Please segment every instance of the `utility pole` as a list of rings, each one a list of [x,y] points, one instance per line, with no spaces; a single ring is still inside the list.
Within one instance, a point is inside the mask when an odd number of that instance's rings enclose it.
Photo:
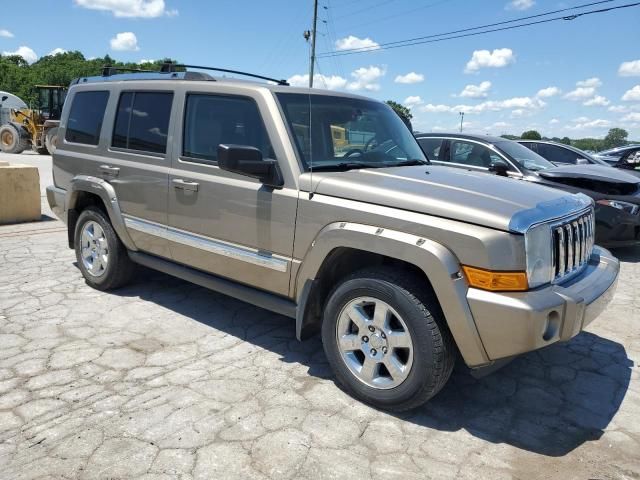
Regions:
[[[314,0],[314,6],[313,25],[311,35],[311,53],[310,57],[309,80],[309,88],[313,88],[313,83],[315,60],[316,34],[317,20],[318,0]]]
[[[460,123],[460,132],[462,132],[463,126],[464,112],[460,111],[459,114],[461,118]]]

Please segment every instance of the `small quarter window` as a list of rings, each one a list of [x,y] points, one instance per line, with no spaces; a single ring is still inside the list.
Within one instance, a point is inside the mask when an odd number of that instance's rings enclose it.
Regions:
[[[187,97],[186,105],[183,144],[183,156],[192,158],[213,161],[217,161],[217,149],[219,144],[232,144],[255,147],[261,151],[264,158],[275,158],[274,153],[256,103],[251,98],[197,94],[192,94]]]
[[[100,133],[109,96],[109,91],[83,91],[75,94],[68,119],[66,128],[65,139],[70,142],[92,145],[98,145],[99,141]]]
[[[122,148],[146,152],[159,153],[166,153],[166,149],[173,94],[165,92],[125,92],[120,95],[113,134],[112,146]]]

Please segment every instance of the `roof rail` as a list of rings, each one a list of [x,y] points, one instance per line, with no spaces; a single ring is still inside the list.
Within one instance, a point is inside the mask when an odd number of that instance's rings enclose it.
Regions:
[[[160,71],[164,73],[175,72],[177,68],[191,68],[214,71],[235,74],[274,82],[280,85],[288,86],[289,84],[285,79],[276,79],[260,75],[239,71],[214,67],[180,64],[169,62],[164,62]]]
[[[110,65],[104,65],[102,71],[102,76],[106,77],[111,76],[120,72],[137,72],[135,73],[146,72],[144,73],[154,72],[154,71],[146,69],[129,68],[123,67],[117,67]]]

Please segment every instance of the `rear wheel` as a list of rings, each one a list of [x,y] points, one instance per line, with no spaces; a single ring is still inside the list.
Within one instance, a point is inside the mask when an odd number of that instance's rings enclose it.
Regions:
[[[57,147],[58,139],[58,127],[53,127],[46,132],[45,137],[45,143],[46,149],[49,154],[53,155]]]
[[[127,251],[115,232],[106,214],[99,207],[91,206],[81,212],[77,220],[75,232],[74,241],[77,263],[86,281],[90,286],[99,290],[109,290],[124,286],[130,279],[134,270],[134,266],[128,256]]]
[[[0,148],[4,153],[21,154],[28,146],[28,139],[13,125],[7,124],[0,127]]]
[[[326,305],[322,328],[322,336],[325,352],[338,380],[350,394],[376,407],[394,411],[402,411],[419,406],[437,394],[449,378],[455,361],[456,349],[435,295],[426,288],[424,280],[413,275],[386,268],[361,270],[340,283],[330,295]]]

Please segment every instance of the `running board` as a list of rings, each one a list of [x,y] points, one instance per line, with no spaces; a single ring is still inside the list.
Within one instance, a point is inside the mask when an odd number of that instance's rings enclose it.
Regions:
[[[128,255],[132,261],[143,266],[159,271],[232,297],[270,311],[296,319],[297,306],[293,301],[267,292],[198,270],[151,255],[139,252],[128,251]]]

